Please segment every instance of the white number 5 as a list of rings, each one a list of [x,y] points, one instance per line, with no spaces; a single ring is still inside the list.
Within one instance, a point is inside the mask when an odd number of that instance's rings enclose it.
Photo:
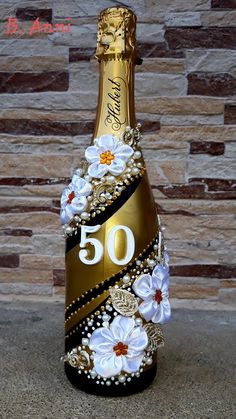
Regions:
[[[94,233],[98,231],[101,227],[101,225],[98,225],[94,226],[81,226],[81,236],[80,247],[83,248],[88,244],[92,244],[94,246],[95,250],[94,258],[92,259],[87,259],[88,254],[88,250],[84,249],[79,251],[79,257],[80,259],[84,264],[91,265],[98,263],[102,258],[103,254],[103,247],[101,243],[98,239],[92,238],[88,238],[86,237],[86,233]]]
[[[117,265],[124,265],[129,263],[132,258],[134,254],[135,248],[135,243],[134,236],[130,228],[126,226],[118,225],[112,228],[108,235],[107,244],[107,248],[108,254],[112,262]],[[88,250],[84,249],[79,251],[79,257],[82,262],[87,265],[93,265],[97,263],[102,259],[104,251],[103,247],[101,243],[98,239],[92,238],[87,238],[86,233],[95,233],[101,228],[101,224],[96,226],[81,226],[81,236],[80,247],[83,248],[88,244],[92,244],[94,246],[95,252],[93,259],[87,259],[88,254]],[[122,259],[118,259],[115,254],[115,237],[118,230],[122,230],[125,232],[127,244],[126,249],[126,256]]]

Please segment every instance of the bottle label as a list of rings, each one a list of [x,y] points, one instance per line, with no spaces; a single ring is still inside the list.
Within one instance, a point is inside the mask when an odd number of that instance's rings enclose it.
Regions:
[[[116,77],[112,78],[108,78],[108,86],[110,86],[110,90],[107,95],[108,97],[108,101],[106,105],[106,110],[105,125],[110,127],[114,131],[120,131],[122,125],[126,124],[126,118],[121,112],[121,103],[124,103],[124,99],[122,97],[126,91],[127,88],[125,80],[121,77]]]

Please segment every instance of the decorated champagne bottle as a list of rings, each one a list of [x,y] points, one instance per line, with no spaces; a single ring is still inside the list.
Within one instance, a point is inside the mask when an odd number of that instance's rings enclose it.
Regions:
[[[120,7],[113,7],[105,10],[99,15],[96,57],[99,63],[100,71],[99,95],[96,122],[92,143],[85,151],[85,157],[81,168],[76,171],[70,183],[63,192],[61,200],[61,218],[66,238],[66,297],[65,320],[65,370],[68,378],[77,387],[88,392],[103,395],[127,395],[141,390],[148,386],[155,376],[157,363],[157,348],[163,345],[163,334],[160,326],[170,318],[170,306],[168,300],[168,258],[152,192],[149,183],[140,144],[141,136],[141,125],[136,123],[134,105],[134,68],[137,61],[135,38],[136,16],[128,9]]]

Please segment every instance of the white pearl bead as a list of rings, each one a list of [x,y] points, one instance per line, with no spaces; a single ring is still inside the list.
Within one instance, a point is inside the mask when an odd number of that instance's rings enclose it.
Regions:
[[[138,168],[142,168],[142,163],[140,162],[138,162],[137,165]]]
[[[114,183],[115,179],[115,177],[113,176],[107,176],[107,178],[106,178],[108,183],[110,184]]]
[[[143,322],[141,318],[137,318],[135,321],[136,325],[138,326],[142,326]]]
[[[133,155],[134,159],[140,159],[141,157],[141,152],[139,151],[135,151],[134,156]]]
[[[153,362],[151,357],[148,357],[146,360],[146,365],[151,365],[152,363]]]
[[[120,375],[118,378],[118,379],[120,383],[124,383],[126,381],[126,377],[124,375]]]
[[[107,386],[110,386],[111,385],[111,381],[107,380],[106,383]]]
[[[85,338],[82,338],[82,345],[87,346],[89,343],[89,339]]]
[[[74,221],[77,222],[80,220],[80,217],[77,215],[74,216]]]
[[[140,266],[141,265],[141,261],[139,260],[137,260],[136,263],[137,266]]]
[[[73,232],[73,228],[69,226],[67,227],[66,227],[65,231],[67,234],[71,234]]]
[[[125,275],[123,278],[123,283],[125,283],[125,284],[129,282],[130,280],[130,276],[129,275]]]
[[[89,213],[85,212],[82,212],[81,215],[81,219],[86,220],[89,218]]]
[[[155,260],[151,259],[148,261],[149,268],[150,267],[154,267],[156,263]]]
[[[135,168],[132,168],[132,172],[130,172],[134,175],[137,175],[139,173],[139,169],[137,167],[133,167]]]

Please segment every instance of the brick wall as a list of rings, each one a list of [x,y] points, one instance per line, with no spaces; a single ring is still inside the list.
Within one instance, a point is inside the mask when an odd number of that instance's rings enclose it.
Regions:
[[[236,115],[236,0],[139,0],[124,2],[136,12],[139,23],[137,33],[140,56],[144,59],[143,65],[136,68],[136,107],[138,119],[143,123],[144,132],[143,148],[158,209],[164,223],[172,262],[172,297],[220,300],[227,301],[232,298],[235,285],[235,182],[236,163],[235,159]],[[98,83],[98,65],[92,57],[96,43],[97,16],[101,9],[118,3],[110,0],[86,1],[20,1],[8,0],[0,4],[0,148],[1,152],[0,183],[0,294],[62,295],[64,282],[64,245],[58,216],[60,195],[75,169],[79,164],[85,148],[89,144],[94,122]],[[40,17],[42,23],[61,23],[71,17],[71,33],[35,33],[28,35],[35,17]],[[16,16],[25,34],[6,35],[8,16]]]

